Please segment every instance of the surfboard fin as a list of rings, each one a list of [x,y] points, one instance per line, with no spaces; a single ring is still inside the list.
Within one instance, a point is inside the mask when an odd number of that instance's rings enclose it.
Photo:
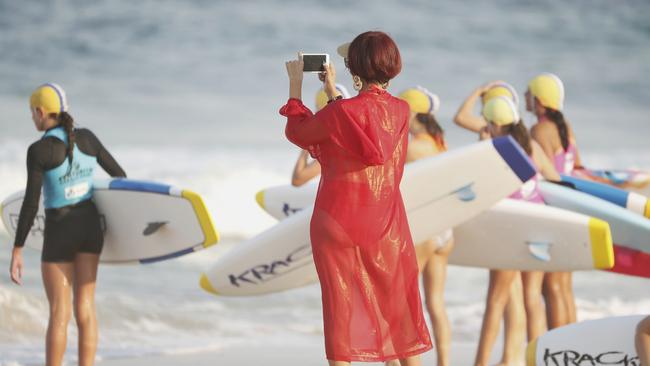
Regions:
[[[472,187],[474,183],[470,183],[454,191],[452,194],[455,194],[460,201],[467,202],[472,201],[476,198],[476,194],[473,190]]]
[[[551,258],[550,252],[551,244],[543,242],[528,242],[527,244],[529,253],[536,259],[545,262],[550,262]]]
[[[149,236],[155,233],[162,227],[168,223],[169,222],[166,221],[162,222],[152,222],[148,223],[146,228],[142,231],[144,236]]]

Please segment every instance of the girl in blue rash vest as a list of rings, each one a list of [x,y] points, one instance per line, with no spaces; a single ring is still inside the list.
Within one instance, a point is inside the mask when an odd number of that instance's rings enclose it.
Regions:
[[[67,328],[73,309],[78,329],[79,341],[78,353],[79,365],[86,366],[94,364],[98,337],[94,299],[95,287],[99,258],[103,244],[103,234],[97,209],[92,200],[94,170],[97,163],[112,177],[126,177],[125,173],[92,132],[86,129],[73,129],[74,122],[68,111],[66,95],[60,86],[50,83],[36,89],[29,100],[33,121],[37,130],[46,133],[29,147],[27,154],[27,164],[28,176],[24,200],[21,208],[12,255],[10,271],[12,281],[20,285],[23,272],[22,249],[37,212],[42,188],[46,216],[41,264],[42,277],[49,304],[49,320],[46,338],[46,366],[61,366],[67,343]],[[74,292],[74,309],[71,301]]]

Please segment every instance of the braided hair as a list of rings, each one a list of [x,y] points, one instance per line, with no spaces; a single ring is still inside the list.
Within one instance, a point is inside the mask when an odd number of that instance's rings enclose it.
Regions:
[[[58,125],[63,127],[66,133],[68,141],[66,152],[70,165],[72,165],[75,140],[74,123],[74,119],[67,111],[63,111],[57,114],[53,114],[49,115],[57,119]]]

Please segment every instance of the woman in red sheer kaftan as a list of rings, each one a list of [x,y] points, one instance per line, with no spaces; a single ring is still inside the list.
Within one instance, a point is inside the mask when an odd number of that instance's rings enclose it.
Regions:
[[[429,333],[423,316],[418,285],[418,269],[404,206],[399,188],[405,161],[408,138],[409,105],[385,91],[389,80],[400,72],[401,63],[396,45],[385,33],[367,32],[360,35],[350,44],[339,48],[350,68],[359,95],[350,99],[339,99],[335,86],[335,71],[331,64],[325,66],[325,87],[331,102],[315,115],[301,102],[302,60],[287,62],[290,84],[290,99],[279,112],[287,118],[286,135],[291,142],[309,151],[321,164],[322,174],[311,222],[311,242],[322,294],[326,355],[332,366],[357,361],[373,362],[399,359],[403,366],[419,364],[419,354],[431,349]]]

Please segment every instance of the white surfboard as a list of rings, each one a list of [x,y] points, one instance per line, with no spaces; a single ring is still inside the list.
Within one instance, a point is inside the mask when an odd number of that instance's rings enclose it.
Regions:
[[[454,228],[455,245],[449,257],[449,264],[496,269],[532,270],[543,271],[563,271],[588,270],[596,268],[611,268],[614,264],[614,256],[609,226],[606,222],[580,214],[539,204],[509,199],[504,199],[488,210]]]
[[[97,206],[104,230],[104,247],[99,260],[104,263],[150,263],[173,258],[211,246],[218,241],[218,235],[201,197],[193,192],[162,184],[124,179],[97,180],[94,184],[93,199]],[[24,191],[13,194],[3,201],[0,207],[3,222],[11,236],[15,236],[18,218],[24,195]],[[38,213],[26,242],[27,247],[41,250],[43,242],[43,233],[45,218],[42,201]]]
[[[528,158],[515,141],[510,136],[499,138],[474,144],[436,156],[419,160],[406,165],[402,182],[400,187],[411,227],[421,227],[415,223],[425,222],[430,226],[425,231],[439,232],[476,215],[515,190],[528,179],[533,169]],[[314,203],[318,184],[314,182],[298,188],[289,185],[276,187],[257,193],[257,201],[269,214],[279,219],[285,218]],[[413,238],[424,236],[412,229]],[[440,218],[432,223],[431,217]]]
[[[449,263],[453,265],[499,269],[554,271],[605,269],[611,268],[614,263],[611,234],[608,224],[601,220],[573,212],[543,205],[516,200],[504,199],[488,210],[454,228],[455,247],[449,258]],[[309,196],[298,188],[297,193],[284,185],[261,191],[273,193],[264,196],[274,201],[291,203],[291,207],[300,207],[301,200],[307,202]],[[286,213],[290,215],[297,213],[296,208]],[[283,197],[284,193],[291,198]]]
[[[281,185],[267,188],[256,193],[256,201],[261,208],[270,215],[278,220],[282,220],[314,204],[319,183],[318,179],[314,179],[309,182],[299,187],[295,187],[291,185]],[[405,177],[408,170],[408,164],[405,171]]]
[[[554,271],[605,269],[612,268],[614,259],[609,225],[604,221],[569,211],[543,205],[516,200],[504,199],[488,210],[454,228],[455,247],[449,258],[449,263],[453,265],[499,269]],[[313,200],[315,193],[301,187],[279,186],[262,191],[257,196],[258,203],[265,209],[269,207],[276,208],[285,207],[281,210],[266,211],[281,220],[298,212],[299,208]]]
[[[526,353],[526,366],[554,366],[587,365],[594,366],[617,365],[640,366],[639,360],[635,348],[635,332],[637,324],[645,317],[641,315],[613,317],[576,323],[549,331],[529,344]]]
[[[525,153],[511,137],[504,137],[478,143],[437,156],[417,161],[406,166],[405,173],[400,186],[414,243],[421,242],[446,229],[457,225],[477,215],[514,191],[536,173]],[[259,235],[238,245],[217,261],[215,265],[201,277],[201,285],[206,291],[228,295],[255,295],[295,288],[316,280],[309,239],[309,225],[312,207],[299,212]]]

